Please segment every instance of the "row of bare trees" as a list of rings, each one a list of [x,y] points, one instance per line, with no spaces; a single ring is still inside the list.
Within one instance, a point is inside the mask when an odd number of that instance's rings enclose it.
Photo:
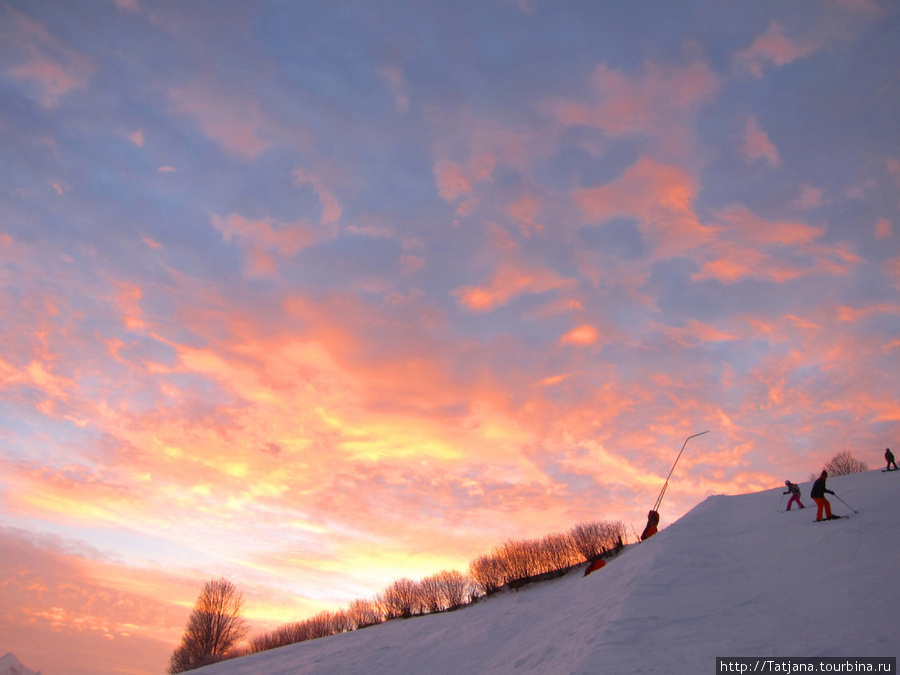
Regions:
[[[467,574],[454,570],[442,571],[417,581],[407,578],[397,579],[372,599],[355,599],[344,609],[321,612],[304,620],[283,625],[272,631],[252,637],[244,646],[237,644],[246,637],[247,625],[241,616],[243,597],[226,579],[208,581],[196,604],[181,644],[171,657],[169,672],[174,674],[222,660],[362,628],[389,620],[454,610],[473,602],[480,596],[494,593],[506,585],[549,573],[562,571],[618,548],[627,536],[623,522],[593,521],[578,524],[567,532],[549,534],[537,540],[510,539],[471,562]]]
[[[488,554],[480,556],[471,562],[469,570],[470,576],[486,594],[491,594],[512,582],[568,568],[588,560],[592,560],[613,549],[624,540],[626,533],[625,525],[620,521],[593,521],[579,524],[566,533],[551,533],[538,540],[509,540],[496,547]]]
[[[538,540],[510,540],[472,561],[467,574],[454,570],[445,570],[419,580],[405,578],[397,579],[372,599],[354,599],[346,608],[335,611],[323,611],[303,621],[284,625],[270,632],[253,637],[241,653],[253,653],[360,628],[395,619],[454,610],[473,602],[480,596],[493,593],[511,582],[565,569],[595,558],[616,548],[626,537],[626,528],[623,522],[594,521],[578,524],[568,532],[550,534]]]

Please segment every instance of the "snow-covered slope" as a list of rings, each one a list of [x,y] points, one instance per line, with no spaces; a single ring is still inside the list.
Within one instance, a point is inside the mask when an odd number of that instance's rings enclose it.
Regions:
[[[0,659],[0,675],[41,675],[41,673],[33,671],[27,668],[20,663],[13,653],[8,653]]]
[[[221,663],[196,671],[205,675],[258,675],[339,674],[388,675],[511,673],[571,674],[626,673],[714,673],[715,656],[897,656],[900,651],[900,587],[897,582],[900,542],[900,474],[873,472],[829,479],[828,486],[858,513],[831,497],[835,514],[851,514],[851,519],[816,523],[808,483],[801,484],[807,509],[778,513],[782,487],[755,494],[710,497],[650,540],[631,547],[604,568],[585,578],[578,574],[494,597],[461,611],[402,620]]]

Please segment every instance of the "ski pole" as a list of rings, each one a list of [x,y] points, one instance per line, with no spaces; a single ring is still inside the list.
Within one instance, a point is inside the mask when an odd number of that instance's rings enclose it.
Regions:
[[[783,493],[781,498],[776,512],[781,512],[781,504],[783,503],[784,499],[784,495]]]
[[[858,514],[858,511],[854,509],[848,504],[838,496],[835,493],[833,496],[843,503],[846,506],[851,509],[850,510],[854,512],[852,513]]]

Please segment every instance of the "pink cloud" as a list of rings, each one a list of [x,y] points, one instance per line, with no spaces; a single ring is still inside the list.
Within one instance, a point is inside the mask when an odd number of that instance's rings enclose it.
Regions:
[[[10,69],[9,73],[18,79],[30,79],[36,81],[41,89],[40,101],[46,107],[51,108],[57,105],[62,97],[74,89],[87,89],[87,82],[90,74],[80,75],[72,70],[67,70],[62,66],[46,59],[39,55],[34,55],[28,63]]]
[[[210,220],[213,226],[222,233],[225,242],[235,241],[245,251],[246,257],[245,271],[251,276],[273,276],[277,274],[278,268],[277,259],[291,258],[301,250],[313,244],[315,240],[315,233],[305,222],[284,223],[270,218],[251,220],[237,214],[231,214],[224,218],[216,214],[212,214]]]
[[[562,278],[550,270],[536,267],[522,266],[512,262],[507,262],[501,264],[491,281],[486,286],[463,286],[456,289],[453,294],[463,306],[474,312],[488,312],[508,303],[518,296],[525,294],[541,294],[552,290],[573,289],[575,285],[574,280]]]
[[[710,101],[719,88],[719,78],[704,64],[699,62],[683,67],[662,66],[648,61],[642,77],[630,78],[621,72],[613,69],[602,63],[595,68],[591,80],[592,89],[601,99],[598,103],[588,104],[560,100],[555,106],[558,120],[567,125],[587,125],[599,127],[614,135],[658,128],[670,113],[665,111],[694,111]]]
[[[447,201],[454,201],[461,195],[469,193],[472,189],[472,185],[470,180],[462,168],[456,163],[446,160],[440,160],[435,164],[434,171],[440,196]]]
[[[751,161],[762,159],[766,160],[772,167],[777,168],[782,164],[777,150],[767,134],[759,127],[759,123],[756,117],[752,116],[748,121],[745,128],[744,143],[742,147],[745,156]]]
[[[717,221],[724,223],[743,240],[762,245],[778,244],[788,246],[810,244],[825,234],[824,229],[812,226],[800,221],[769,221],[757,215],[744,205],[735,205],[716,212]]]
[[[883,15],[885,12],[890,11],[888,6],[883,7],[875,0],[836,0],[839,5],[849,11],[871,16],[876,17]]]
[[[422,256],[404,255],[401,258],[401,267],[404,275],[409,275],[424,268],[425,264],[425,260]]]
[[[895,258],[886,262],[884,269],[896,288],[900,289],[900,258]]]
[[[824,198],[824,190],[807,185],[802,187],[800,193],[795,202],[798,207],[804,210],[809,210],[820,207],[825,203]]]
[[[700,344],[739,340],[742,336],[733,332],[724,331],[712,325],[691,319],[685,327],[662,327],[662,331],[671,339],[686,347],[694,347]]]
[[[219,145],[228,153],[234,156],[246,159],[255,158],[267,148],[269,143],[264,137],[265,118],[259,105],[255,100],[232,95],[206,86],[198,85],[194,86],[170,90],[169,95],[174,111],[192,119],[208,137]]]
[[[696,280],[715,279],[725,283],[733,283],[747,277],[772,281],[779,283],[816,273],[841,275],[849,273],[861,260],[845,243],[824,245],[816,243],[824,234],[825,230],[797,221],[768,221],[758,216],[745,206],[737,205],[716,212],[718,235],[707,247],[707,252],[712,254],[703,264],[701,270],[692,277]]]
[[[884,303],[869,304],[861,307],[842,306],[838,309],[837,316],[841,322],[857,323],[873,315],[885,314],[890,315],[900,315],[900,304],[884,302]]]
[[[342,207],[331,191],[327,189],[323,182],[319,177],[308,174],[301,169],[295,169],[292,174],[296,184],[301,185],[307,184],[312,186],[316,193],[322,205],[321,224],[329,224],[337,222],[340,218],[342,214]]]
[[[892,233],[892,223],[884,218],[880,218],[875,226],[875,233],[876,239],[881,240],[891,239]]]
[[[90,79],[94,72],[94,67],[87,57],[66,47],[62,42],[52,35],[40,24],[7,6],[6,10],[12,18],[4,37],[13,45],[18,47],[25,56],[24,62],[8,69],[8,73],[16,79],[29,81],[36,85],[38,92],[37,99],[46,108],[55,108],[64,96],[75,90],[86,90]]]
[[[637,219],[642,233],[654,241],[663,253],[670,254],[675,251],[685,251],[711,239],[713,232],[700,224],[692,206],[698,188],[696,179],[681,167],[669,164],[663,164],[648,158],[642,158],[611,183],[598,188],[582,189],[576,192],[575,200],[590,221],[602,222],[615,217],[631,217]]]
[[[516,221],[523,236],[530,237],[534,234],[543,230],[543,226],[536,222],[536,219],[541,206],[540,201],[529,195],[525,195],[519,200],[506,206],[506,213]]]
[[[764,69],[767,65],[784,66],[798,59],[808,56],[817,49],[817,45],[810,41],[788,38],[782,25],[778,21],[773,20],[764,34],[755,39],[749,47],[738,52],[735,57],[735,63],[739,70],[747,72],[757,78],[762,78]]]
[[[472,192],[474,183],[490,180],[495,166],[495,159],[492,155],[484,153],[478,155],[471,160],[467,168],[449,160],[438,160],[434,166],[434,173],[439,194],[444,200],[451,202],[462,196]]]
[[[398,112],[403,113],[409,112],[410,102],[408,87],[402,68],[396,64],[389,64],[376,70],[377,75],[387,83],[395,98],[395,106]]]
[[[900,159],[891,157],[886,160],[887,171],[894,177],[900,178]]]
[[[127,138],[132,141],[135,145],[139,147],[143,147],[144,143],[144,135],[143,130],[139,129],[131,133],[127,134]]]
[[[593,326],[585,324],[577,327],[562,336],[560,340],[560,344],[567,345],[567,344],[584,346],[596,343],[599,337],[599,332]]]

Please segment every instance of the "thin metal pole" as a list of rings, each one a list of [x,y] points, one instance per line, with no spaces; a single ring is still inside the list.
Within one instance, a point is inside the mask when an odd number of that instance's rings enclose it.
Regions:
[[[858,511],[854,509],[842,499],[838,496],[835,493],[833,496],[843,503],[846,506],[854,513],[858,513]]]
[[[654,507],[653,511],[658,511],[662,500],[668,485],[668,483],[681,456],[689,440],[696,437],[700,436],[709,432],[707,429],[706,431],[698,433],[688,437],[685,441],[668,475]]]

